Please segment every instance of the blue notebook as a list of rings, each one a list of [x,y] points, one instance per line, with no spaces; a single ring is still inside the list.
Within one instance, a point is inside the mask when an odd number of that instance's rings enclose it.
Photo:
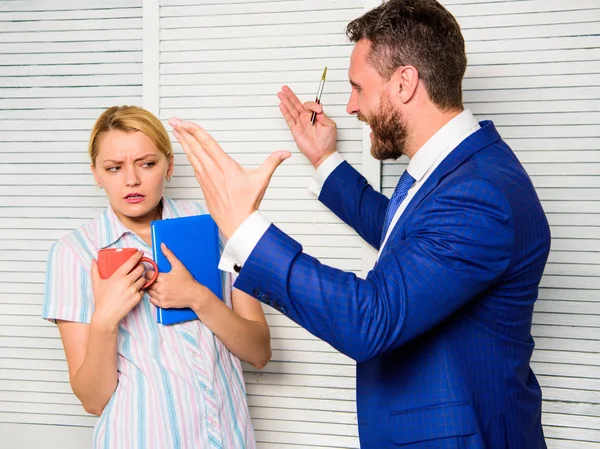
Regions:
[[[222,300],[222,276],[218,266],[220,255],[219,232],[216,224],[209,214],[192,216],[153,221],[151,224],[153,256],[160,273],[168,273],[171,269],[171,265],[160,249],[160,244],[164,242],[189,271],[196,281],[207,287],[218,297]],[[173,324],[198,319],[197,315],[190,308],[180,309],[166,309],[158,308],[157,315],[158,322],[164,325]]]

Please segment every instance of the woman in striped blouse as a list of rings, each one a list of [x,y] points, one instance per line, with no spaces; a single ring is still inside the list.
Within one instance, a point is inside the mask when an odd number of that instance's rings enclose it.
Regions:
[[[92,171],[99,188],[106,192],[110,205],[100,216],[68,234],[53,245],[49,255],[42,317],[57,323],[65,351],[72,388],[87,412],[100,416],[94,431],[94,448],[121,449],[254,448],[255,442],[248,409],[240,358],[261,369],[270,360],[270,333],[260,303],[243,292],[233,289],[229,275],[223,275],[224,301],[219,300],[210,290],[196,282],[182,265],[167,274],[160,274],[155,284],[145,291],[140,289],[145,281],[142,266],[135,267],[142,256],[152,257],[150,221],[206,213],[200,204],[187,201],[174,201],[163,195],[165,183],[171,180],[174,162],[170,140],[164,127],[154,115],[140,108],[126,106],[109,108],[100,116],[92,130],[89,147]],[[96,260],[99,248],[135,247],[139,251],[107,280],[99,278]],[[198,314],[199,320],[169,326],[157,325],[156,306],[165,307],[190,307]],[[166,256],[175,258],[167,249],[162,249]]]

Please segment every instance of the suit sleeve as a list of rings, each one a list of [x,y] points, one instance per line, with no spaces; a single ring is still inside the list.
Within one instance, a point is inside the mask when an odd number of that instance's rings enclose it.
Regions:
[[[464,181],[421,203],[418,217],[411,217],[404,236],[393,233],[381,258],[365,280],[354,275],[322,264],[316,259],[303,253],[299,244],[272,225],[252,252],[234,286],[279,310],[313,334],[329,343],[338,350],[359,362],[365,361],[403,345],[436,326],[496,282],[506,270],[512,257],[513,223],[509,205],[501,192],[482,181]]]
[[[374,190],[362,175],[355,170],[348,162],[343,161],[331,174],[326,180],[319,196],[319,200],[347,224],[354,228],[357,233],[374,248],[379,249],[381,241],[384,219],[389,200],[386,196]]]

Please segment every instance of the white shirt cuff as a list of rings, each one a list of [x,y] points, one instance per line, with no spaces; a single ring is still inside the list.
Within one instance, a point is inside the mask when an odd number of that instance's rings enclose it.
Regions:
[[[325,182],[330,175],[344,160],[340,153],[336,151],[329,156],[318,168],[315,172],[312,179],[309,181],[308,189],[318,197],[320,194],[323,186]]]
[[[249,257],[253,250],[272,223],[267,220],[256,210],[236,230],[225,245],[218,267],[220,270],[235,273],[234,265],[243,266]]]

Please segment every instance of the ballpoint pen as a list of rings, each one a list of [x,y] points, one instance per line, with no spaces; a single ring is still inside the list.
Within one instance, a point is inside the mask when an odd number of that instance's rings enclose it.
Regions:
[[[323,90],[325,79],[326,79],[327,67],[325,67],[322,76],[319,86],[318,92],[316,98],[316,103],[319,105],[321,101],[321,97]],[[311,120],[311,124],[314,124],[316,119],[316,113],[312,111]]]

